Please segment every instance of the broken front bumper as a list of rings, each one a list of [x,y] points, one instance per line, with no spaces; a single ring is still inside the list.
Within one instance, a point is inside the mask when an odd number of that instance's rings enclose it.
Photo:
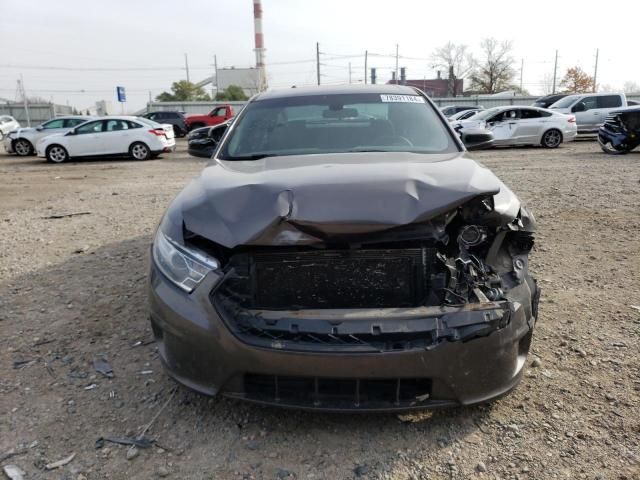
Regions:
[[[150,275],[150,317],[162,360],[171,375],[186,386],[209,395],[222,394],[235,398],[290,407],[329,410],[396,410],[473,404],[490,400],[507,393],[520,381],[530,343],[533,324],[530,291],[525,285],[513,290],[522,293],[522,300],[448,309],[440,314],[430,310],[409,319],[415,326],[402,329],[418,328],[429,341],[405,344],[404,349],[382,348],[374,342],[365,341],[365,345],[326,345],[310,348],[297,348],[287,341],[259,344],[251,341],[236,330],[226,310],[215,306],[211,293],[217,278],[212,273],[189,295],[176,288],[152,265]],[[467,335],[471,317],[476,327],[474,335]],[[358,328],[344,319],[345,329]],[[379,326],[384,331],[385,319],[379,318]],[[331,323],[336,318],[323,319]]]

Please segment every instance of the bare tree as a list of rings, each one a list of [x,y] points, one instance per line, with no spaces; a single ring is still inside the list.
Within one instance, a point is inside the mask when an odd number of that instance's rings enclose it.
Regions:
[[[640,85],[637,83],[633,81],[626,81],[624,84],[623,89],[625,93],[640,93]]]
[[[455,78],[462,78],[469,74],[473,67],[474,61],[472,56],[467,50],[467,46],[462,44],[455,44],[452,42],[448,42],[434,51],[431,56],[431,61],[434,68],[439,68],[448,73],[452,66]]]
[[[544,95],[549,95],[553,93],[553,74],[551,73],[546,73],[542,78],[540,82],[541,87]]]
[[[515,74],[514,65],[515,61],[511,55],[512,47],[512,41],[499,41],[494,38],[487,38],[481,41],[482,54],[480,60],[475,62],[473,70],[470,76],[472,89],[482,93],[492,94],[511,89],[517,89],[513,82]]]

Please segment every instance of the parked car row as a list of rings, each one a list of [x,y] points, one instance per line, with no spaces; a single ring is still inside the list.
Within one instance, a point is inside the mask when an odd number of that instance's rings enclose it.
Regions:
[[[483,110],[481,106],[449,106],[441,108],[441,112],[448,117],[468,148],[473,149],[504,145],[524,145],[537,144],[553,149],[565,141],[571,141],[578,135],[593,135],[601,131],[611,112],[624,110],[631,104],[622,93],[590,93],[588,94],[562,94],[548,95],[537,99],[532,107],[516,106],[506,106]],[[613,143],[609,141],[600,141],[604,151],[620,153],[628,148],[633,142],[633,137],[620,144],[618,135]],[[606,132],[601,135],[601,139],[609,140]]]
[[[163,152],[172,151],[175,147],[174,131],[172,124],[161,124],[145,118],[128,116],[95,118],[93,117],[72,116],[53,119],[35,128],[19,128],[8,133],[4,141],[5,150],[9,153],[14,153],[20,156],[37,155],[55,163],[59,163],[72,159],[83,157],[112,156],[129,156],[137,160],[152,158]]]

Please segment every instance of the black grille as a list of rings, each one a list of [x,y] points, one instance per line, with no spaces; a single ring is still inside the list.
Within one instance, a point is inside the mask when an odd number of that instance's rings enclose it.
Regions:
[[[425,304],[430,273],[435,260],[435,250],[430,248],[411,248],[405,249],[337,250],[255,253],[231,257],[228,268],[233,268],[235,273],[224,286],[224,290],[237,299],[243,307],[262,309],[365,308],[408,307]]]
[[[253,374],[244,374],[244,398],[260,402],[290,406],[311,408],[344,410],[355,409],[374,409],[405,408],[427,406],[431,403],[431,380],[426,378],[362,379],[326,378],[320,377],[296,377]]]

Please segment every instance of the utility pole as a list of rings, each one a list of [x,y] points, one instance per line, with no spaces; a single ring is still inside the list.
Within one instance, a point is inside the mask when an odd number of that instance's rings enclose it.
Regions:
[[[556,84],[557,70],[558,54],[558,50],[556,50],[555,55],[554,70],[553,81],[552,94],[555,94],[556,92]]]
[[[349,79],[349,84],[353,83],[352,82],[352,77],[351,62],[348,63]]]
[[[214,100],[216,96],[219,92],[218,83],[218,71],[217,60],[217,56],[218,55],[214,54],[214,66],[215,86],[215,95],[212,95],[212,96]]]
[[[187,82],[190,82],[190,76],[189,72],[188,57],[186,52],[184,55],[185,60],[185,64],[186,76]]]
[[[368,58],[368,50],[365,50],[364,72],[364,83],[367,84],[367,80],[368,72],[367,68]]]
[[[597,89],[597,81],[598,63],[599,53],[599,49],[596,49],[595,66],[593,81],[593,93],[596,93]]]
[[[321,85],[320,72],[320,55],[319,44],[317,41],[316,46],[316,59],[317,79],[317,85]]]
[[[21,94],[24,106],[25,113],[27,121],[29,127],[31,127],[31,122],[29,110],[28,105],[28,99],[26,93],[26,91],[24,85],[23,75],[21,73],[20,75],[20,80],[18,81]]]
[[[521,61],[520,78],[520,93],[522,96],[523,86],[523,72],[524,64],[524,60],[522,57]]]
[[[398,66],[399,50],[399,46],[400,45],[396,44],[396,48],[395,65],[394,80],[395,78],[397,83],[398,73]]]

